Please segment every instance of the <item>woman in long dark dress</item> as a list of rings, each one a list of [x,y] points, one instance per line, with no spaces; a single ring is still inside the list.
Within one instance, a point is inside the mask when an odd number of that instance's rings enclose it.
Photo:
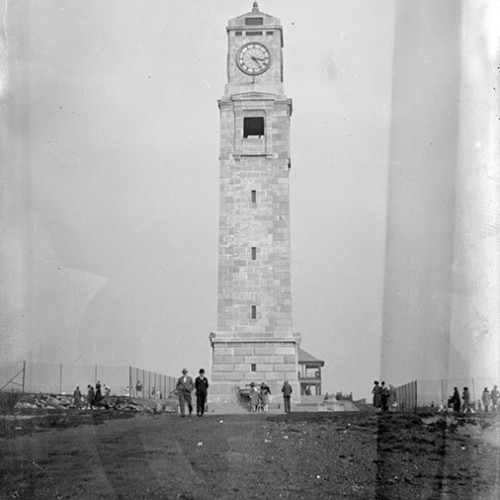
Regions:
[[[460,411],[461,403],[461,399],[457,388],[455,386],[454,391],[451,400],[453,409],[455,412],[459,412]]]
[[[95,391],[95,403],[98,408],[101,404],[102,396],[100,379],[96,382]]]
[[[375,409],[380,410],[382,406],[382,389],[380,386],[378,381],[374,381],[374,386],[372,390],[373,398],[373,405]]]

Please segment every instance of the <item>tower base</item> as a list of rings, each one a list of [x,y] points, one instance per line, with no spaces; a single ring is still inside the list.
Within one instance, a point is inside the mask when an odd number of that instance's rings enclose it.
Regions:
[[[229,332],[210,333],[210,338],[212,349],[211,381],[209,395],[209,401],[219,403],[238,403],[252,381],[258,386],[264,381],[271,389],[270,402],[282,401],[282,394],[281,389],[286,379],[292,387],[292,401],[300,402],[300,388],[298,374],[298,347],[300,343],[300,334],[294,334],[279,337],[275,334],[263,336],[256,336],[252,334],[252,338],[241,338],[242,333],[236,334]]]

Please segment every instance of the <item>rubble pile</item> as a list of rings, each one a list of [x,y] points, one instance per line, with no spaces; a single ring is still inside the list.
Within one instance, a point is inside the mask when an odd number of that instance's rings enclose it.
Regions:
[[[169,398],[166,400],[161,400],[139,399],[122,396],[112,397],[112,405],[114,409],[125,411],[133,411],[154,413],[175,412],[177,411],[177,398]]]
[[[83,406],[77,408],[72,397],[68,395],[20,393],[15,392],[0,393],[0,437],[9,437],[56,428],[75,427],[81,425],[98,425],[110,420],[132,418],[136,415],[160,415],[166,412],[171,413],[177,412],[178,400],[175,396],[165,399],[151,399],[133,398],[126,396],[110,396],[107,407],[102,406],[98,409],[89,409],[86,404],[86,400],[82,401]]]
[[[122,411],[144,412],[153,414],[167,412],[177,412],[177,398],[171,397],[165,400],[155,400],[135,398],[124,396],[111,396],[110,400],[110,404],[108,409]],[[14,407],[14,410],[69,410],[76,409],[73,398],[67,395],[43,394],[20,394],[17,402]],[[82,409],[87,409],[84,402]]]
[[[71,408],[73,405],[70,397],[64,395],[44,394],[21,394],[18,401],[14,407],[15,410],[24,409],[48,409],[63,410]]]

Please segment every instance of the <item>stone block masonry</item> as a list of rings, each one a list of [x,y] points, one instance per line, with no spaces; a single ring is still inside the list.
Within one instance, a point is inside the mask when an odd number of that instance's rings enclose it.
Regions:
[[[289,172],[287,161],[264,157],[242,157],[238,163],[251,166],[252,172],[264,176],[242,177],[234,173],[235,159],[221,160],[221,170],[228,173],[221,178],[220,197],[218,299],[218,320],[217,329],[221,331],[231,331],[235,325],[253,326],[258,323],[268,332],[282,332],[291,331],[291,303],[289,202],[275,201],[277,197],[288,200],[288,180]],[[256,192],[258,200],[254,208],[250,202],[252,190]],[[252,306],[256,306],[256,317],[252,318]],[[251,253],[254,247],[255,257]]]
[[[282,400],[281,388],[285,379],[291,383],[293,390],[293,400],[299,401],[300,389],[298,381],[298,368],[297,345],[295,341],[259,342],[254,340],[250,342],[245,342],[235,337],[232,342],[215,342],[212,347],[214,352],[212,371],[212,379],[210,389],[210,401],[223,402],[234,402],[237,398],[238,389],[248,387],[251,381],[259,385],[264,380],[271,390],[271,400]],[[252,354],[244,356],[244,362],[237,361],[242,357],[230,354],[243,350]],[[232,359],[233,362],[222,362],[218,361]]]
[[[255,9],[251,12],[230,20],[228,26],[228,80],[224,95],[219,102],[220,118],[220,176],[217,329],[210,336],[212,351],[212,378],[209,398],[213,401],[235,402],[239,391],[252,381],[258,384],[264,381],[271,387],[272,398],[281,397],[281,387],[285,379],[291,383],[295,400],[300,397],[298,377],[298,348],[301,337],[292,330],[289,179],[290,173],[290,121],[293,103],[284,95],[282,77],[282,36],[267,36],[267,31],[281,35],[280,20]],[[261,52],[270,54],[270,66],[258,74],[245,71],[237,60],[244,47],[254,47],[259,44]],[[262,25],[256,33],[247,27],[256,22]],[[247,16],[258,16],[249,22]]]

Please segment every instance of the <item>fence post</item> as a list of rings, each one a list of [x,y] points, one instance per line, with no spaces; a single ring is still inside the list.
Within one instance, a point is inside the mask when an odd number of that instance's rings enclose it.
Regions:
[[[25,383],[26,365],[26,361],[23,361],[23,368],[22,385],[22,393],[26,392],[25,391]]]
[[[62,394],[62,363],[60,363],[59,384],[59,394]]]
[[[129,397],[133,396],[132,395],[132,368],[133,367],[129,366],[129,391],[128,389]]]
[[[417,380],[415,380],[414,385],[414,406],[416,412],[418,408],[418,393]]]

